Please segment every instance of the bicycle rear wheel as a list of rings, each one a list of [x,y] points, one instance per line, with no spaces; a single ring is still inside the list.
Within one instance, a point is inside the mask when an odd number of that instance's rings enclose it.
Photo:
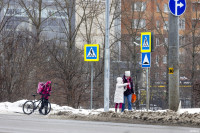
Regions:
[[[34,109],[34,103],[31,101],[26,101],[23,106],[23,110],[24,114],[26,114],[31,115],[29,114],[33,113]]]
[[[51,110],[51,105],[49,101],[47,104],[46,103],[42,109],[40,107],[40,113],[43,115],[47,115]]]

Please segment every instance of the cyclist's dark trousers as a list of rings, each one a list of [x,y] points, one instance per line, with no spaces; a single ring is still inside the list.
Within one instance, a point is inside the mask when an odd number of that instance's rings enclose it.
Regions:
[[[48,99],[42,98],[41,109],[40,107],[41,111],[44,107],[44,106],[48,107]]]

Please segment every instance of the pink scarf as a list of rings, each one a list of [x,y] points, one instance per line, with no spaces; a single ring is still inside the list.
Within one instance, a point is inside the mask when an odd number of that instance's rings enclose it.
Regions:
[[[127,83],[129,83],[127,86],[127,89],[131,89],[130,85],[129,87],[130,83],[130,80],[129,79],[131,78],[128,78],[127,81]]]

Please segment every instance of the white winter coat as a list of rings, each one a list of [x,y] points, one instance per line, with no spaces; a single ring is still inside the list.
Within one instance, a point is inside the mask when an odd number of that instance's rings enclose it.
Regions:
[[[123,79],[120,77],[118,77],[117,80],[116,88],[114,98],[114,103],[123,103],[124,101],[124,90],[125,92],[127,88],[124,86],[126,86],[130,83],[123,83]]]

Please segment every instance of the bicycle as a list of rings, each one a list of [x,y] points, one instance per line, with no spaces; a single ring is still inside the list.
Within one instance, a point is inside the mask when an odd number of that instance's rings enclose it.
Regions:
[[[26,101],[23,106],[23,110],[24,114],[30,115],[31,114],[37,109],[41,109],[40,108],[42,104],[42,98],[38,100],[35,100],[35,96],[37,95],[32,95],[34,98],[33,102],[32,100],[30,100]],[[49,101],[48,102],[47,107],[45,104],[42,110],[40,112],[41,114],[46,115],[51,111],[51,105]]]

